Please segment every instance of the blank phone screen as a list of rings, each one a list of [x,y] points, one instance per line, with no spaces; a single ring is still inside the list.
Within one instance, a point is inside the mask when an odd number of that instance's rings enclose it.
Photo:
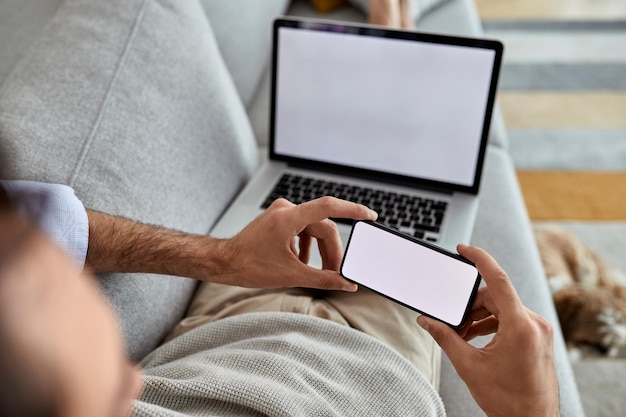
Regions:
[[[366,222],[356,222],[353,228],[341,268],[342,275],[346,278],[403,304],[415,310],[433,317],[455,327],[461,326],[480,282],[480,276],[475,266],[444,252],[439,251]]]

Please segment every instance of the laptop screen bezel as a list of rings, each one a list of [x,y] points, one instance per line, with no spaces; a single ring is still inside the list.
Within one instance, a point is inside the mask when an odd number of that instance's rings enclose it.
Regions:
[[[294,166],[319,170],[396,184],[419,188],[429,188],[449,192],[462,192],[476,195],[479,191],[498,82],[503,52],[503,44],[497,40],[483,39],[417,32],[400,31],[377,26],[365,25],[357,25],[340,22],[306,19],[279,18],[274,21],[271,72],[269,145],[269,156],[270,160],[286,162]],[[461,46],[488,49],[495,52],[485,114],[473,182],[470,186],[426,179],[415,178],[408,176],[342,165],[281,154],[276,151],[277,67],[279,43],[279,32],[280,28],[292,28],[328,32],[349,33],[355,35],[419,41],[439,44]]]

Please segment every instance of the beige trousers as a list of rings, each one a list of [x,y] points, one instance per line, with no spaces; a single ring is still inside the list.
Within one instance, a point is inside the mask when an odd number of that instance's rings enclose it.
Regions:
[[[439,385],[441,358],[441,351],[430,335],[416,323],[417,313],[363,288],[356,293],[302,289],[249,289],[205,282],[200,285],[193,299],[186,316],[173,330],[166,340],[171,339],[196,327],[219,319],[252,312],[288,312],[306,314],[329,320],[361,331],[376,338],[396,350],[417,367],[438,391]]]

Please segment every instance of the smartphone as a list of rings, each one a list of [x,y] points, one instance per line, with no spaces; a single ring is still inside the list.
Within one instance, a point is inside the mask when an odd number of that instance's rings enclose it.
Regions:
[[[346,279],[376,292],[415,311],[443,322],[454,328],[458,328],[463,325],[468,315],[480,284],[481,276],[473,263],[463,257],[431,244],[410,237],[380,224],[367,221],[357,221],[353,226],[345,252],[340,271]]]

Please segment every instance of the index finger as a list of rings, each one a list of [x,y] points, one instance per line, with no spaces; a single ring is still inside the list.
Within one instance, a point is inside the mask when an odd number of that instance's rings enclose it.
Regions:
[[[363,205],[327,196],[297,205],[294,211],[294,224],[298,225],[300,230],[311,224],[316,223],[329,217],[344,218],[348,218],[356,220],[374,220],[378,217],[376,213]]]
[[[505,316],[509,314],[516,315],[523,309],[523,305],[516,291],[506,273],[500,266],[494,258],[481,248],[459,244],[457,247],[459,253],[475,264],[486,284],[489,295],[497,311],[492,312],[497,316]]]

